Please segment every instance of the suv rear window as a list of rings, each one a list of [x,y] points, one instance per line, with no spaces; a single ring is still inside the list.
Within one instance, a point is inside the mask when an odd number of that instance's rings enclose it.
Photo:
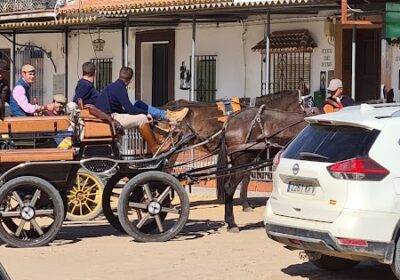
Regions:
[[[336,162],[356,157],[362,157],[367,156],[372,145],[379,134],[379,130],[369,130],[364,128],[348,126],[334,126],[311,124],[304,129],[288,146],[282,154],[282,158],[305,160],[325,162]]]

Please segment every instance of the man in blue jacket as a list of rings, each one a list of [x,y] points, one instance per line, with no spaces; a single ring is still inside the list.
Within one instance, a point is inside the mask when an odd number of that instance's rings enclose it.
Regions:
[[[156,140],[153,132],[149,124],[149,120],[153,117],[164,119],[171,121],[180,121],[184,118],[188,111],[188,107],[178,111],[160,110],[141,101],[135,101],[133,105],[128,96],[127,87],[131,81],[133,76],[133,70],[129,67],[122,67],[119,74],[119,79],[115,82],[110,84],[105,87],[95,102],[95,106],[104,112],[112,116],[116,120],[125,128],[133,128],[138,127],[145,140],[148,144],[150,150],[154,155],[158,150],[158,153],[163,152],[169,149],[170,145],[164,145],[159,151],[159,145]]]
[[[82,66],[82,78],[79,80],[75,89],[75,96],[73,97],[73,101],[78,104],[78,99],[82,99],[83,104],[95,104],[95,102],[99,94],[97,90],[95,89],[94,85],[95,71],[96,71],[94,63],[90,62],[85,62]]]

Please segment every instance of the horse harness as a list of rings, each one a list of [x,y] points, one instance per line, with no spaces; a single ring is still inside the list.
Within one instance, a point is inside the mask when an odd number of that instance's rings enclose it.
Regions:
[[[261,122],[261,115],[266,107],[264,103],[259,109],[257,113],[253,119],[251,123],[250,130],[249,130],[245,139],[245,143],[232,146],[233,147],[228,147],[228,154],[229,156],[235,153],[240,152],[251,150],[256,150],[263,151],[272,147],[278,148],[282,148],[284,147],[276,143],[268,141],[284,131],[305,121],[304,119],[289,125],[285,127],[270,135],[266,135],[264,128]],[[261,131],[261,134],[257,138],[255,142],[249,142],[252,133],[257,124]]]

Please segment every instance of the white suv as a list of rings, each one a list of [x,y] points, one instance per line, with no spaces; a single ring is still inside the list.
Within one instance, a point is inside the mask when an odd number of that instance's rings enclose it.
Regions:
[[[304,250],[310,260],[319,267],[334,270],[349,268],[364,260],[373,260],[392,265],[393,272],[400,280],[400,104],[387,104],[371,105],[363,104],[359,106],[347,107],[339,112],[315,116],[305,119],[309,124],[283,151],[275,161],[277,165],[273,177],[273,190],[265,211],[265,223],[267,235],[272,239],[285,245],[290,249]]]

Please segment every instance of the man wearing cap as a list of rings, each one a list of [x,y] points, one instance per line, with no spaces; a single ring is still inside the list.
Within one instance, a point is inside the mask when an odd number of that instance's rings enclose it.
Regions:
[[[85,62],[82,66],[82,78],[79,80],[75,89],[75,95],[73,98],[73,102],[77,103],[78,105],[78,99],[82,99],[83,104],[95,104],[95,102],[99,94],[97,90],[95,89],[94,84],[95,72],[95,67],[94,63],[90,62]]]
[[[66,97],[62,94],[57,94],[53,96],[53,103],[54,107],[52,111],[47,110],[43,112],[43,115],[50,116],[57,116],[64,115],[64,107],[66,103]]]
[[[21,73],[21,78],[16,84],[14,88],[10,97],[10,104],[11,116],[32,116],[34,113],[39,112],[46,110],[52,111],[54,105],[50,103],[50,104],[43,106],[31,103],[30,90],[32,83],[35,78],[35,68],[31,65],[27,64],[22,66]]]
[[[343,85],[341,80],[339,79],[332,79],[329,84],[328,88],[327,89],[330,95],[322,104],[321,107],[325,113],[334,112],[338,111],[344,107],[350,106],[354,105],[355,101],[350,97],[346,95],[343,95]]]

